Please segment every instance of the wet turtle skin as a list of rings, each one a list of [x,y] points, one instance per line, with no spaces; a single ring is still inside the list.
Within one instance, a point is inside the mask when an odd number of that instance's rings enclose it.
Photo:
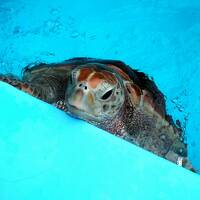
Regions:
[[[61,63],[53,64],[46,64],[42,63],[32,67],[28,66],[24,68],[22,79],[11,75],[0,75],[0,80],[6,82],[11,85],[55,106],[63,110],[74,117],[82,119],[92,124],[126,140],[190,170],[195,172],[187,157],[187,146],[184,142],[181,128],[177,126],[166,112],[165,100],[164,96],[153,81],[143,73],[133,69],[121,61],[113,60],[107,60],[81,57],[67,60]]]

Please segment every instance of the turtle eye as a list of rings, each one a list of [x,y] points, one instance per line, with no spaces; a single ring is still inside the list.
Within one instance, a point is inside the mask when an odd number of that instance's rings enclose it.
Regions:
[[[106,100],[112,95],[113,91],[114,90],[110,90],[106,92],[106,94],[105,92],[101,98],[102,100]]]

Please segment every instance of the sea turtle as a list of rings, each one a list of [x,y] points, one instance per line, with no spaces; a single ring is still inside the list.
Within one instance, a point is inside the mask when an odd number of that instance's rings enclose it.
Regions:
[[[24,91],[63,110],[73,116],[84,120],[111,133],[154,153],[160,156],[195,172],[187,157],[187,146],[184,142],[181,128],[177,126],[166,112],[165,100],[164,96],[157,87],[153,80],[143,73],[134,69],[122,62],[117,60],[107,60],[82,57],[67,60],[61,63],[53,64],[40,64],[32,67],[28,66],[24,68],[23,75],[21,80],[11,75],[1,75],[0,80],[8,83],[19,89]]]

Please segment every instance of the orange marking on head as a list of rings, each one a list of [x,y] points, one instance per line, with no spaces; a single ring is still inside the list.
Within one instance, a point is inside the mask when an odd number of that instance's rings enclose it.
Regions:
[[[89,92],[87,97],[88,101],[88,102],[90,105],[94,103],[94,99],[92,94],[90,93]]]
[[[88,83],[90,87],[94,88],[98,87],[96,86],[103,82],[104,79],[105,81],[105,78],[102,74],[102,73],[97,72],[95,73],[94,74],[90,79],[89,81],[88,79]]]
[[[155,113],[153,114],[157,113],[157,115],[158,115],[162,118],[164,119],[165,118],[165,114],[158,104],[155,103],[157,102],[155,102],[153,97],[152,94],[145,90],[143,92],[143,97],[144,105],[152,111]]]
[[[78,77],[78,81],[83,81],[87,79],[89,75],[93,72],[93,69],[91,68],[82,68],[84,69],[80,69],[80,73]]]
[[[153,108],[155,107],[155,104],[154,104],[152,96],[148,93],[147,92],[144,96],[144,102],[148,104]]]
[[[132,83],[127,83],[126,85],[128,92],[130,95],[131,101],[135,104],[139,104],[141,99],[142,92],[138,86]]]
[[[107,80],[110,84],[114,84],[113,85],[117,83],[117,81],[115,77],[112,73],[105,71],[102,72],[102,73],[104,76],[105,80]]]
[[[118,67],[116,67],[116,66],[111,64],[107,64],[107,66],[113,69],[119,74],[126,80],[131,80],[129,76],[122,70]]]

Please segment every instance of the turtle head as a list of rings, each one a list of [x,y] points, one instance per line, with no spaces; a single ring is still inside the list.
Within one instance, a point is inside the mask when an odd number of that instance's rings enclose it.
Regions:
[[[105,66],[101,64],[88,64],[86,65],[82,65],[76,68],[71,72],[67,89],[66,94],[66,100],[67,106],[69,113],[78,118],[83,119],[92,123],[104,121],[106,119],[110,119],[114,118],[117,113],[118,113],[124,102],[125,97],[124,96],[124,90],[120,78],[112,71],[111,71]]]

